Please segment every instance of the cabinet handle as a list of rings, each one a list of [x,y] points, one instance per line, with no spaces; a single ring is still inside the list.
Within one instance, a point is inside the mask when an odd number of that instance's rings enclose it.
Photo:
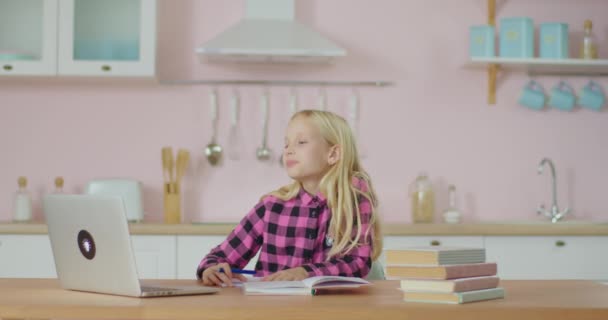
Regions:
[[[566,245],[565,241],[559,240],[557,241],[556,241],[555,245],[558,247],[564,247]]]
[[[108,65],[104,65],[101,67],[102,71],[107,71],[105,72],[110,71],[111,71],[111,67]]]
[[[441,244],[441,242],[437,240],[432,240],[430,243],[431,246],[440,246]]]
[[[4,64],[3,69],[7,71],[11,71],[13,69],[12,65],[5,65]]]

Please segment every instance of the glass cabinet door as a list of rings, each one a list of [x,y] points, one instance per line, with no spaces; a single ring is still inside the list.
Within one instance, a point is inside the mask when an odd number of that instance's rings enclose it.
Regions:
[[[57,20],[58,4],[57,0],[0,0],[0,75],[55,75],[57,68]]]
[[[154,75],[155,57],[156,21],[156,0],[60,0],[59,57],[59,74],[74,75],[142,76]]]

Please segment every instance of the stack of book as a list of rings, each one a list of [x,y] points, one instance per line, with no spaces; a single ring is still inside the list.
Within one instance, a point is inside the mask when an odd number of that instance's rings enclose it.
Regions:
[[[503,298],[505,293],[503,288],[499,287],[499,279],[497,275],[497,264],[493,262],[486,262],[484,248],[426,247],[417,247],[397,250],[385,250],[386,258],[386,275],[388,279],[399,279],[404,301],[414,302],[448,303],[457,304],[494,299]]]

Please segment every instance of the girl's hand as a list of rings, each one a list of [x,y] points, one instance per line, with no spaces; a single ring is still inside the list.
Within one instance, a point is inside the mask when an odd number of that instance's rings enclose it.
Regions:
[[[295,281],[302,280],[309,277],[308,272],[304,268],[300,267],[293,268],[284,270],[274,273],[263,278],[262,281]]]
[[[206,268],[203,272],[202,277],[202,281],[204,285],[211,286],[232,286],[232,278],[238,279],[244,282],[248,280],[241,274],[232,274],[230,265],[227,263],[220,263],[213,266]],[[220,269],[223,269],[223,272],[220,272]]]

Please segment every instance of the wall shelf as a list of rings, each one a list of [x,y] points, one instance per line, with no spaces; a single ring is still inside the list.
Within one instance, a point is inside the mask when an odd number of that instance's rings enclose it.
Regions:
[[[471,58],[465,65],[466,68],[475,68],[487,70],[487,76],[488,82],[487,89],[488,105],[496,105],[496,89],[497,75],[499,71],[523,71],[532,76],[540,75],[577,76],[608,76],[608,60],[559,59],[523,58],[525,59],[492,57],[494,58]],[[487,18],[487,24],[496,27],[496,22],[497,0],[486,0]]]
[[[475,68],[484,69],[495,64],[500,70],[509,71],[523,71],[532,76],[541,75],[589,76],[608,76],[608,60],[559,59],[525,58],[527,59],[493,57],[495,58],[471,58],[469,62],[464,65],[468,68]]]
[[[390,81],[330,81],[286,80],[263,80],[259,79],[255,80],[239,79],[202,79],[200,80],[161,80],[160,83],[166,85],[208,85],[212,86],[223,85],[238,85],[245,86],[243,85],[280,86],[352,86],[350,87],[359,86],[364,86],[381,87],[392,86],[394,83]]]

